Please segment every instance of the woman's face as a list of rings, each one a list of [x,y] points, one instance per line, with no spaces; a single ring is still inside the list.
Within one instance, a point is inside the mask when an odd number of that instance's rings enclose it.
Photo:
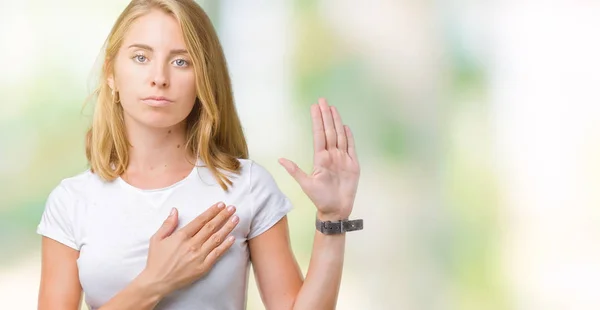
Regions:
[[[158,10],[152,10],[151,12],[138,18],[134,21],[126,34],[114,64],[114,76],[109,77],[108,81],[110,86],[118,92],[127,123],[132,121],[148,127],[165,128],[178,124],[188,116],[193,107],[196,98],[195,77],[191,62],[178,21],[172,16]]]

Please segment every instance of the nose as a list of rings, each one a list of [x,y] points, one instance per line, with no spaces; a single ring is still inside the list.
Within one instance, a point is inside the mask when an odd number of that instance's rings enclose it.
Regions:
[[[169,85],[168,73],[168,69],[166,66],[158,64],[155,68],[151,83],[153,87],[164,88],[168,87]]]

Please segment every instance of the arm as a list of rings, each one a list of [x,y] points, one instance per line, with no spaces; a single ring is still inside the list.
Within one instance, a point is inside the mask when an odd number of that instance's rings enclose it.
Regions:
[[[303,281],[301,272],[295,259],[290,246],[287,217],[284,218],[267,231],[249,241],[250,254],[260,294],[266,309],[335,309],[341,278],[344,254],[345,236],[341,235],[326,236],[320,233],[315,234],[312,254],[306,279]]]
[[[310,106],[313,126],[313,142],[314,152],[312,173],[308,174],[303,171],[294,163],[286,159],[280,159],[280,163],[297,182],[316,207],[318,218],[323,221],[335,221],[348,219],[352,211],[360,173],[360,169],[355,147],[354,138],[349,127],[344,125],[337,109],[328,105],[325,99],[320,98],[318,104]],[[345,235],[324,235],[316,232],[309,268],[306,279],[298,292],[292,309],[335,309],[340,285],[345,245]],[[270,255],[274,255],[273,251],[289,249],[289,243],[282,244],[284,238],[266,235],[263,239],[255,242],[266,243],[260,247],[267,248],[272,247]],[[276,256],[261,258],[262,273],[267,274],[266,267],[275,263]],[[287,236],[287,223],[284,228],[275,229],[271,234]],[[295,279],[284,279],[295,284]],[[272,280],[272,276],[261,276]],[[288,261],[287,266],[292,265]]]
[[[38,299],[38,310],[53,309],[80,309],[82,292],[79,280],[77,264],[76,262],[79,256],[79,251],[47,237],[42,237],[42,259],[41,276]]]
[[[293,309],[335,309],[336,307],[342,274],[345,246],[345,234],[333,235],[325,235],[316,231],[314,238],[312,252],[306,279],[296,299]],[[324,216],[319,218],[327,220]]]
[[[99,310],[111,310],[130,309],[149,310],[154,308],[158,302],[162,299],[164,294],[159,290],[158,286],[143,273],[142,273],[137,277],[124,289],[115,296],[106,304],[99,308]]]

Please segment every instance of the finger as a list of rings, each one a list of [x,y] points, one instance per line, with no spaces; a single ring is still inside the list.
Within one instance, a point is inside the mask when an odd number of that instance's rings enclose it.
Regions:
[[[178,212],[176,208],[173,208],[168,216],[163,223],[156,232],[153,237],[158,240],[162,240],[167,237],[170,236],[177,226],[178,222]]]
[[[212,251],[224,242],[229,234],[232,232],[239,222],[239,218],[235,215],[232,215],[226,222],[220,230],[209,236],[208,240],[201,245],[200,250],[200,256],[205,257]]]
[[[319,98],[319,106],[321,111],[323,122],[325,135],[326,145],[326,149],[332,149],[336,147],[336,143],[337,137],[330,108],[327,102],[324,98]]]
[[[344,126],[340,115],[336,107],[332,106],[331,105],[331,110],[333,118],[335,128],[336,132],[337,148],[345,152],[347,151],[347,138],[345,132]]]
[[[305,183],[307,182],[308,178],[307,174],[303,171],[293,162],[284,158],[279,158],[279,162],[286,170],[301,186],[302,187],[304,187]]]
[[[348,153],[352,159],[356,161],[358,160],[356,152],[355,145],[354,137],[351,131],[349,126],[346,125],[344,126],[348,142]]]
[[[325,135],[321,113],[319,106],[316,103],[311,106],[311,114],[312,120],[313,134],[314,152],[318,152],[325,149],[326,146]]]
[[[186,238],[190,238],[197,234],[206,224],[221,212],[225,208],[225,204],[223,202],[219,202],[208,209],[188,223],[188,224],[178,231],[186,237]]]
[[[225,241],[215,248],[208,254],[204,260],[204,263],[208,266],[213,266],[216,261],[221,256],[234,244],[235,238],[234,236],[230,236],[225,239]]]
[[[210,236],[217,232],[227,221],[235,212],[235,206],[229,206],[221,211],[218,215],[204,225],[191,239],[192,244],[200,246],[206,242]]]

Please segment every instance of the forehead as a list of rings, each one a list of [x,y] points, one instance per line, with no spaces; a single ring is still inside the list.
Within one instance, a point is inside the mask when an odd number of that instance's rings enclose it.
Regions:
[[[131,44],[145,44],[150,46],[155,49],[165,48],[170,49],[176,48],[185,49],[185,43],[180,25],[176,18],[172,15],[159,10],[153,9],[148,13],[139,17],[133,21],[124,37],[124,46],[127,47]]]

